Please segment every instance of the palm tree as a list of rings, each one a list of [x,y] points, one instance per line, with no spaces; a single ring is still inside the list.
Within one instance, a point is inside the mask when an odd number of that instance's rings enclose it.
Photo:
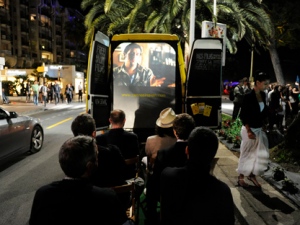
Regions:
[[[110,36],[117,33],[151,32],[160,33],[176,33],[183,44],[188,42],[189,27],[190,5],[186,0],[179,0],[175,1],[169,0],[121,0],[117,1],[109,0],[83,0],[81,5],[84,10],[91,8],[85,19],[85,25],[87,28],[85,42],[89,43],[95,29],[100,30]],[[201,31],[202,20],[211,20],[222,23],[227,24],[227,37],[226,44],[229,51],[233,54],[237,52],[236,43],[244,38],[251,46],[262,47],[269,50],[272,60],[277,80],[280,83],[284,83],[278,56],[274,42],[274,27],[269,15],[264,7],[259,0],[254,0],[250,1],[246,0],[225,0],[217,4],[218,16],[213,18],[213,4],[211,0],[196,1],[196,12],[195,25],[196,31]]]
[[[277,50],[277,46],[285,46],[291,48],[296,48],[300,47],[298,40],[300,31],[300,16],[298,12],[300,8],[300,2],[296,0],[282,1],[274,0],[270,1],[267,0],[265,4],[267,5],[265,7],[269,14],[273,22],[274,26],[274,32],[269,45],[268,48],[273,65],[274,70],[278,83],[283,84],[285,83]]]

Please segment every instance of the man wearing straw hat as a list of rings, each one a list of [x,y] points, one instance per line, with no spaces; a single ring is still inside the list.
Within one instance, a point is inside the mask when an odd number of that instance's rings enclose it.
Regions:
[[[147,219],[150,224],[156,224],[158,220],[158,217],[156,209],[160,196],[160,176],[163,170],[167,167],[180,167],[184,166],[187,160],[187,157],[185,153],[185,149],[187,145],[187,140],[191,132],[195,127],[195,122],[192,116],[186,113],[181,114],[177,115],[173,122],[173,128],[174,134],[177,140],[175,144],[169,148],[158,150],[153,169],[153,174],[150,176],[148,176],[148,180],[146,186],[146,197],[147,211],[146,215]]]
[[[172,108],[169,108],[171,107],[163,109],[160,113],[159,117],[156,121],[156,123],[155,130],[156,134],[148,137],[146,141],[145,150],[146,154],[153,163],[155,159],[157,154],[157,150],[168,148],[174,145],[176,141],[173,130],[173,122],[176,117],[176,115]]]

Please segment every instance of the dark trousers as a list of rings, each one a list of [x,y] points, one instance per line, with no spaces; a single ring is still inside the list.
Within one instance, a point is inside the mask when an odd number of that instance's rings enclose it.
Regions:
[[[242,103],[237,102],[233,102],[234,106],[232,116],[232,120],[235,120],[238,116],[240,109],[242,105]]]
[[[59,103],[60,95],[60,93],[56,92],[54,92],[54,98],[55,104]]]
[[[78,97],[78,101],[81,101],[82,103],[82,90],[79,90]]]

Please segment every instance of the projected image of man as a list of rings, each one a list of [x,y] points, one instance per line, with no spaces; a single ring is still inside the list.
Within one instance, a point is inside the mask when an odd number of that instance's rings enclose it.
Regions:
[[[148,68],[141,66],[142,56],[142,47],[136,43],[131,43],[126,46],[123,53],[124,55],[124,65],[114,68],[114,81],[115,85],[120,86],[131,86],[129,85],[138,86],[147,86],[160,87],[164,83],[165,77],[157,79],[150,68]]]

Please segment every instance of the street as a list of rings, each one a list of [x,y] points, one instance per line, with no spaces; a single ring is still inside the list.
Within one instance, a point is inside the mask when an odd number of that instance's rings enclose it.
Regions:
[[[20,225],[28,223],[30,212],[35,191],[40,187],[53,181],[62,179],[64,175],[60,168],[58,161],[58,152],[62,143],[73,135],[70,128],[72,120],[80,113],[84,112],[85,106],[84,104],[72,103],[71,107],[45,111],[44,111],[31,116],[41,118],[44,129],[45,136],[42,150],[35,154],[22,156],[1,168],[0,169],[0,178],[1,182],[0,191],[0,225]]]

